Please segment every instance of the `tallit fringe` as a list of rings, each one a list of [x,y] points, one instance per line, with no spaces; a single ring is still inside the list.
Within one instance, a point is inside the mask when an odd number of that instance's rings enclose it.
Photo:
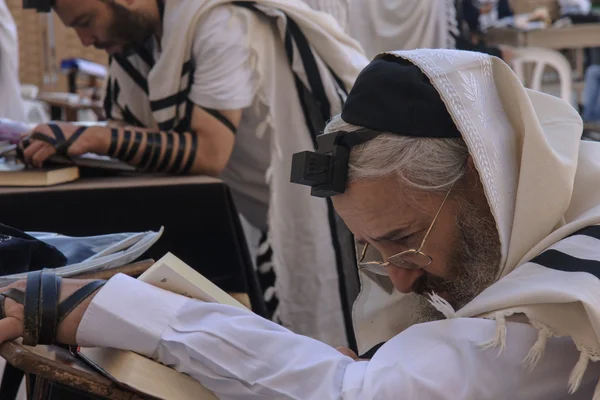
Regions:
[[[546,326],[542,326],[538,328],[538,338],[532,347],[523,361],[523,363],[528,371],[532,371],[539,362],[543,357],[547,343],[548,339],[552,337],[552,333]]]
[[[565,336],[555,332],[549,327],[533,320],[528,316],[530,323],[539,331],[537,340],[532,347],[523,362],[530,372],[538,363],[542,359],[548,339],[555,337]],[[574,339],[576,343],[577,347],[580,352],[580,356],[578,361],[572,370],[569,379],[568,385],[570,394],[575,393],[579,388],[585,374],[590,361],[598,361],[597,355],[591,350],[585,348]],[[592,400],[600,400],[600,381],[595,389]]]
[[[522,362],[527,370],[530,371],[536,366],[543,357],[548,340],[553,337],[561,337],[566,335],[554,331],[549,327],[532,319],[528,314],[524,312],[532,326],[538,330],[538,338]],[[580,353],[580,358],[572,370],[568,381],[569,393],[572,394],[578,390],[585,374],[590,361],[600,361],[598,353],[586,348],[574,338],[575,343]],[[480,345],[480,349],[487,349],[499,347],[499,354],[505,349],[507,332],[506,319],[516,313],[513,311],[499,311],[491,315],[483,317],[496,320],[496,334],[493,339]],[[592,400],[600,400],[600,380],[595,389]]]
[[[260,122],[256,128],[255,133],[258,138],[262,139],[266,133],[270,130],[272,131],[274,124],[270,104],[267,97],[263,91],[258,91],[257,95],[257,101],[254,107],[254,111],[256,115],[260,115],[261,107],[268,111],[263,121]],[[250,35],[246,36],[246,45],[251,50],[251,54],[249,58],[249,62],[250,66],[255,73],[257,82],[257,87],[263,87],[263,77],[260,73],[260,68],[257,67],[258,61],[259,53],[253,45]],[[283,153],[277,142],[275,135],[271,135],[271,140],[273,144],[276,156],[280,159],[283,158]],[[265,182],[270,185],[274,172],[271,164],[266,171],[265,176]]]
[[[495,337],[491,340],[480,345],[481,349],[486,349],[499,348],[499,355],[506,347],[506,338],[507,334],[506,319],[506,315],[500,311],[495,313],[494,319],[496,320],[496,333]]]
[[[594,393],[592,400],[600,400],[600,379],[599,382],[596,387]]]
[[[576,392],[580,385],[590,360],[590,357],[588,353],[583,350],[580,354],[580,358],[575,366],[572,371],[569,380],[569,393],[572,394]]]
[[[438,295],[434,293],[429,293],[429,301],[432,306],[441,313],[448,319],[456,317],[456,312],[450,303]]]

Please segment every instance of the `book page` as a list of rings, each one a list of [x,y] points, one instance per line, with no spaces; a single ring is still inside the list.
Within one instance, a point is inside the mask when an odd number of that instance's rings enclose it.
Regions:
[[[209,302],[216,302],[216,300],[208,295],[204,290],[187,280],[181,275],[174,270],[163,264],[146,276],[138,278],[141,280],[152,285],[168,291],[199,300]]]
[[[168,253],[158,261],[137,279],[165,290],[199,300],[209,302],[215,302],[242,308],[248,310],[245,306],[239,302],[182,261],[171,253]]]

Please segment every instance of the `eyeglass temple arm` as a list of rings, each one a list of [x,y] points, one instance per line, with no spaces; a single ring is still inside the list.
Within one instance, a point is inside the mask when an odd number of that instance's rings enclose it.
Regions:
[[[421,252],[428,237],[430,233],[433,229],[442,210],[453,188],[454,184],[450,187],[450,188],[446,194],[444,199],[437,212],[422,241],[417,251],[417,252]]]

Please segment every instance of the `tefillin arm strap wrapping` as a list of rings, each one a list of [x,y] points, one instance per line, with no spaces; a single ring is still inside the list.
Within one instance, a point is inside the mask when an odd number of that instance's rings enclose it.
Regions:
[[[148,172],[162,172],[186,174],[190,172],[194,163],[198,146],[198,139],[196,134],[192,132],[156,131],[143,131],[132,128],[118,129],[114,127],[111,131],[111,140],[108,152],[109,156],[134,165]]]

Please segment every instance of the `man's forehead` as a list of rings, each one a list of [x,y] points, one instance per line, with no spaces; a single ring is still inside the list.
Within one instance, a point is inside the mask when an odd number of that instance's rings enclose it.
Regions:
[[[408,194],[403,188],[396,177],[387,177],[375,179],[361,179],[350,183],[345,193],[332,197],[336,210],[353,232],[359,236],[377,237],[386,233],[390,230],[410,225],[420,213],[408,198]]]

